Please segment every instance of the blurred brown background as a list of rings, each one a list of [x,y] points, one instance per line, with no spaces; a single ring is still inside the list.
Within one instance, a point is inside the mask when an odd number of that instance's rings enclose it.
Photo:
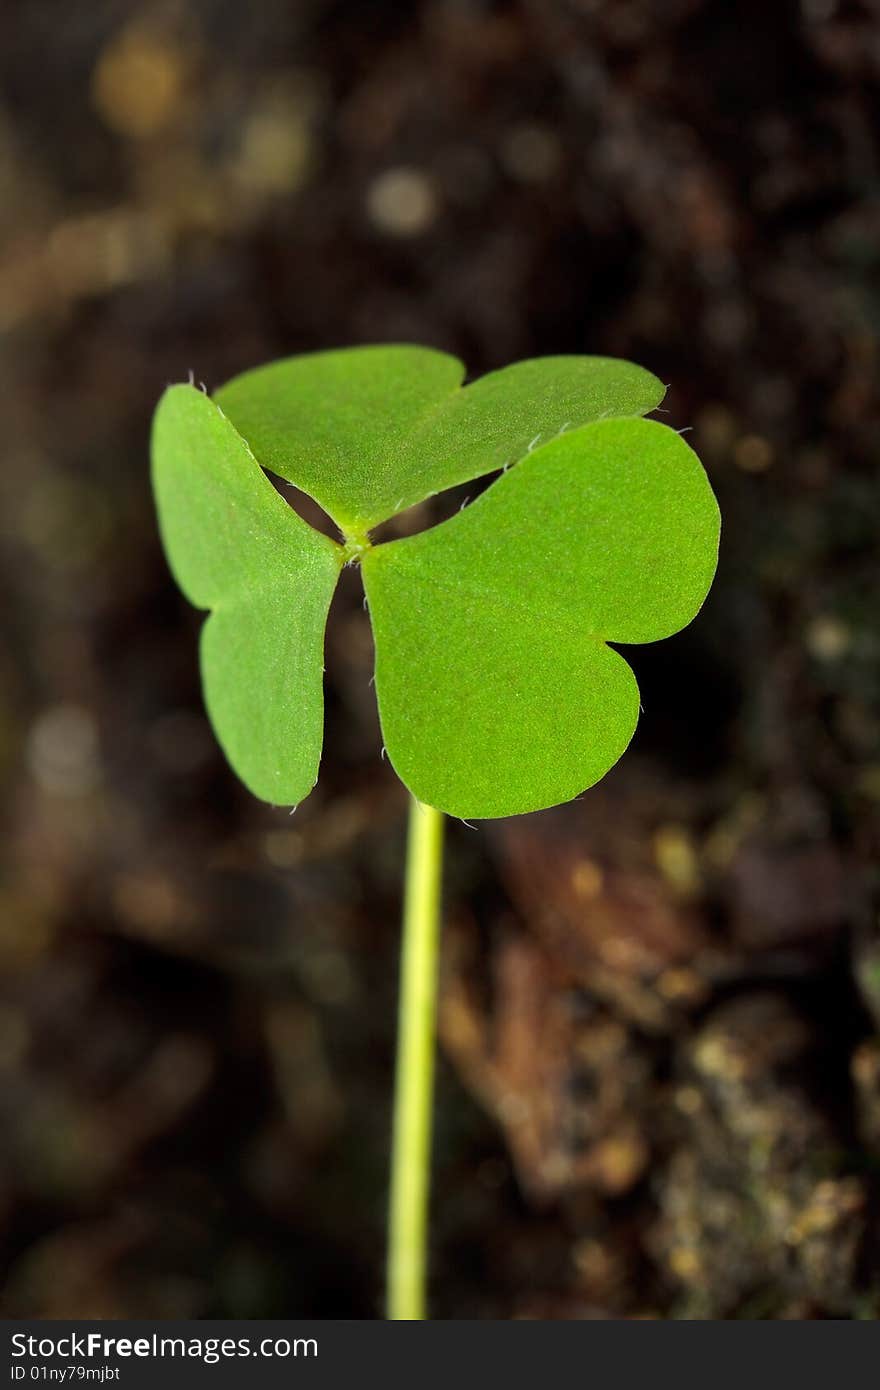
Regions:
[[[146,472],[149,415],[165,383],[194,375],[212,387],[243,368],[291,352],[376,340],[415,340],[459,352],[474,373],[532,354],[592,351],[634,357],[670,383],[667,420],[692,432],[723,506],[725,533],[718,582],[699,620],[675,640],[629,651],[646,712],[630,753],[594,793],[556,812],[450,831],[432,1277],[435,1317],[876,1318],[880,1309],[880,1082],[878,484],[870,398],[877,362],[879,12],[873,0],[608,0],[422,0],[286,0],[55,4],[14,0],[0,21],[0,273],[3,639],[0,667],[1,1216],[7,1316],[380,1316],[404,796],[379,754],[368,627],[352,575],[334,609],[328,641],[328,740],[320,785],[294,819],[251,800],[225,766],[202,716],[196,666],[197,617],[174,590],[159,549]]]

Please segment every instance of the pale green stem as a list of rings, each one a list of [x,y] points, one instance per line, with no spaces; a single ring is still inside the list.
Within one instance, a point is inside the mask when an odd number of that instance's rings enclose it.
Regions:
[[[420,1320],[426,1317],[426,1276],[437,983],[443,843],[443,814],[413,799],[410,807],[399,994],[397,1056],[394,1105],[389,1226],[387,1316],[394,1320]]]

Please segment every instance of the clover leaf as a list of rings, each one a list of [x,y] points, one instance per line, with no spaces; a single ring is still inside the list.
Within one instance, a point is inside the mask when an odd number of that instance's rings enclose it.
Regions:
[[[229,761],[254,794],[277,803],[299,801],[315,782],[321,742],[323,628],[339,571],[346,558],[361,562],[376,646],[376,684],[385,745],[399,776],[419,801],[462,817],[490,817],[534,810],[568,799],[600,778],[625,750],[638,716],[638,688],[629,666],[607,643],[649,642],[671,634],[692,620],[708,591],[717,561],[718,507],[697,457],[674,430],[639,417],[656,407],[664,393],[657,379],[632,364],[604,358],[548,358],[518,363],[462,388],[463,368],[455,359],[429,349],[395,346],[353,349],[289,359],[243,374],[210,398],[190,386],[171,387],[158,407],[153,439],[154,479],[163,541],[178,583],[194,604],[213,610],[202,633],[202,663],[207,709]],[[437,527],[407,538],[373,545],[368,532],[378,523],[434,493],[497,470],[505,470],[471,506]],[[262,468],[289,480],[320,503],[342,530],[344,547],[308,527],[273,489]]]

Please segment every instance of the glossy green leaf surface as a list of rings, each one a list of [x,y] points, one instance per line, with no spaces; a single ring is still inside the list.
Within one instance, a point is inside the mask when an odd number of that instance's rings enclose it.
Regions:
[[[421,801],[468,819],[537,810],[570,798],[602,777],[626,748],[638,719],[639,696],[633,672],[610,643],[646,643],[672,634],[693,619],[709,589],[718,557],[718,508],[698,458],[674,430],[641,418],[664,394],[658,380],[634,365],[601,358],[548,358],[519,363],[462,388],[463,367],[453,358],[424,348],[378,346],[289,359],[237,377],[212,400],[190,386],[170,387],[157,408],[153,437],[153,476],[161,533],[172,571],[191,602],[212,611],[202,631],[201,658],[206,707],[230,763],[253,793],[275,804],[296,804],[314,785],[321,751],[323,639],[328,610],[346,551],[302,521],[266,478],[264,466],[312,495],[357,544],[375,637],[377,691],[384,743],[399,777]],[[381,520],[440,490],[497,469],[506,469],[474,503],[445,523],[408,538],[370,546],[366,533]]]
[[[667,636],[689,623],[703,602],[716,568],[719,527],[718,507],[697,457],[676,432],[657,423],[640,420],[610,420],[581,428],[542,447],[492,485],[472,506],[430,531],[372,549],[362,559],[376,645],[376,686],[387,753],[402,779],[420,800],[462,817],[492,817],[539,809],[570,798],[600,778],[625,750],[638,716],[638,688],[626,663],[606,642],[648,642]]]
[[[551,437],[582,424],[610,416],[641,416],[660,404],[665,389],[653,375],[631,363],[600,357],[547,357],[514,364],[462,388],[465,369],[457,359],[430,349],[406,345],[346,349],[291,358],[246,372],[221,388],[214,397],[263,465],[315,498],[345,532],[361,534],[398,512],[442,490],[513,463]]]
[[[316,779],[323,737],[323,636],[327,613],[343,559],[341,548],[309,527],[279,496],[239,435],[213,402],[191,386],[174,386],[164,394],[155,416],[152,446],[154,488],[162,538],[170,566],[181,588],[194,605],[212,610],[201,632],[201,665],[206,707],[219,740],[234,770],[256,796],[277,804],[295,804],[309,793]]]

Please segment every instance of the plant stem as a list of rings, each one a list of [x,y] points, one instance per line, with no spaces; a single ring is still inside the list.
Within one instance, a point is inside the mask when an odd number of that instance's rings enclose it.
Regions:
[[[413,799],[410,806],[401,956],[389,1222],[387,1317],[394,1320],[420,1320],[426,1318],[426,1273],[436,1007],[443,841],[443,814]]]

